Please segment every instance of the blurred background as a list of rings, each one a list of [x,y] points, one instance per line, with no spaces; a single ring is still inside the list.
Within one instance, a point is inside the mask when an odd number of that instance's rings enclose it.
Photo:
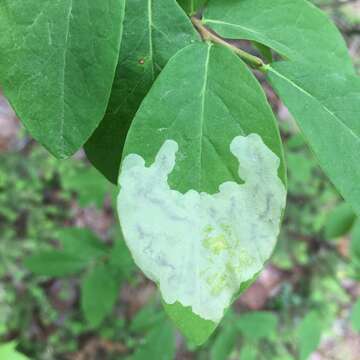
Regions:
[[[0,360],[93,360],[97,359],[168,360],[206,359],[277,360],[299,359],[326,360],[360,360],[360,223],[348,205],[344,203],[318,166],[291,117],[268,86],[264,83],[269,100],[278,116],[286,153],[289,175],[288,203],[279,242],[271,261],[255,283],[236,301],[215,333],[204,346],[197,347],[178,333],[167,318],[162,308],[157,290],[136,268],[123,242],[116,217],[114,202],[117,190],[89,166],[82,151],[68,161],[57,161],[27,135],[0,92]],[[356,66],[360,71],[360,1],[313,1],[331,15],[345,37]]]

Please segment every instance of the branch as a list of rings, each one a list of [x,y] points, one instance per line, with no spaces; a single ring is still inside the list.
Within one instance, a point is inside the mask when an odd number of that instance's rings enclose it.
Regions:
[[[201,20],[193,16],[191,19],[193,24],[199,32],[202,37],[204,41],[210,41],[215,43],[220,44],[230,49],[234,52],[241,58],[251,65],[255,68],[261,70],[266,70],[266,65],[261,58],[255,56],[229,43],[216,34],[211,31],[204,26]]]

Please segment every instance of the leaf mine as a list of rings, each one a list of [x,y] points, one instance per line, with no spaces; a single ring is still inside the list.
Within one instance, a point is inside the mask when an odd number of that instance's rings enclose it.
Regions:
[[[144,158],[135,154],[130,154],[124,159],[119,180],[121,188],[118,198],[118,210],[124,237],[137,264],[147,276],[158,284],[164,301],[169,304],[179,302],[184,306],[191,306],[193,312],[204,319],[219,322],[241,284],[250,279],[259,272],[272,253],[279,231],[280,222],[286,199],[286,190],[278,175],[280,160],[263,142],[258,134],[251,134],[246,137],[237,135],[230,144],[231,153],[239,160],[239,174],[245,183],[239,184],[231,181],[222,183],[217,193],[211,194],[190,190],[184,194],[170,188],[167,178],[176,165],[176,154],[179,150],[176,142],[172,140],[165,141],[158,153],[154,163],[146,168]]]

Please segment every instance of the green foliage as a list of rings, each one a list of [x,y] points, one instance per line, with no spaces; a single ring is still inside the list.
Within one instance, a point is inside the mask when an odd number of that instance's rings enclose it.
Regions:
[[[321,336],[322,330],[322,321],[318,314],[314,312],[309,312],[301,322],[298,327],[297,332],[299,351],[299,356],[300,360],[306,360],[313,351],[316,350],[320,343]]]
[[[115,243],[113,252],[107,247],[92,233],[88,230],[76,228],[68,228],[58,232],[59,240],[63,248],[61,251],[49,251],[37,253],[26,259],[25,264],[32,272],[38,275],[53,277],[62,277],[76,274],[82,271],[87,270],[82,280],[81,291],[81,307],[87,321],[91,327],[96,328],[101,324],[106,316],[110,314],[117,300],[121,282],[129,277],[133,269],[131,260],[128,251],[121,252],[124,248],[123,242],[121,238]]]
[[[185,12],[191,15],[195,14],[197,10],[198,10],[208,1],[206,0],[178,0],[178,3],[181,5]]]
[[[25,263],[26,267],[34,273],[40,275],[58,277],[70,275],[77,273],[85,268],[87,264],[82,258],[75,255],[62,252],[58,251],[47,251],[45,252],[41,252],[32,256],[27,259]]]
[[[110,183],[93,168],[82,166],[75,166],[66,169],[62,174],[62,185],[64,190],[76,194],[78,203],[82,207],[93,205],[99,208],[103,206],[105,197],[109,194],[111,187]]]
[[[253,133],[259,133],[268,147],[282,160],[279,172],[284,184],[286,180],[282,149],[278,131],[273,116],[262,91],[255,79],[242,62],[227,49],[212,45],[196,44],[188,47],[178,53],[168,64],[142,104],[132,124],[125,144],[124,155],[134,153],[141,155],[147,163],[153,163],[156,154],[166,139],[176,140],[182,153],[187,156],[176,166],[169,179],[172,188],[183,193],[191,189],[201,192],[216,193],[219,184],[228,181],[239,181],[237,174],[238,163],[235,158],[229,151],[229,146],[233,138],[239,133],[246,135]],[[206,320],[204,325],[197,324],[201,318],[195,319],[185,326],[180,315],[181,330],[193,338],[195,330],[199,325],[201,333],[205,328],[209,329],[208,337],[213,328]],[[184,89],[188,82],[192,82],[193,90],[201,95],[194,99],[193,94]],[[180,318],[176,315],[171,316],[173,307],[169,306],[167,311],[177,324]],[[234,74],[238,74],[239,82],[233,82]],[[245,98],[236,100],[238,93],[242,93]],[[152,123],[148,122],[149,117],[156,119]],[[176,104],[180,104],[182,111],[178,111]],[[224,61],[227,69],[222,71]],[[223,128],[223,122],[227,122],[227,127]],[[192,122],[187,122],[190,117]],[[173,88],[177,83],[177,89]],[[161,94],[167,94],[166,98]],[[252,106],[256,102],[256,107]]]
[[[159,0],[155,1],[147,0],[132,0],[126,2],[124,29],[124,34],[121,46],[117,70],[106,114],[100,125],[85,146],[86,154],[95,167],[99,169],[109,180],[116,184],[118,177],[122,151],[128,130],[139,106],[151,87],[157,76],[171,57],[184,47],[200,39],[188,19],[176,3],[176,0]]]
[[[114,274],[111,267],[103,264],[99,264],[90,271],[82,282],[81,304],[85,317],[89,324],[93,327],[98,327],[107,315],[112,311],[118,296],[120,282]]]
[[[278,319],[275,315],[269,312],[250,312],[252,313],[247,313],[240,316],[239,320],[237,320],[236,325],[237,329],[246,337],[253,340],[258,340],[264,338],[270,338],[276,331]]]
[[[16,351],[16,343],[12,342],[13,343],[0,344],[0,359],[13,360],[29,360],[26,356]]]
[[[338,72],[345,72],[354,75],[354,69],[344,41],[337,29],[324,13],[305,0],[278,0],[274,1],[262,0],[244,0],[240,1],[230,0],[225,2],[220,0],[210,0],[202,21],[225,38],[254,40],[274,50],[287,60],[313,64],[315,62]]]
[[[351,233],[350,254],[351,261],[354,268],[355,273],[355,277],[360,280],[360,222],[358,219],[352,229]]]
[[[212,194],[218,191],[219,184],[228,181],[238,181],[238,162],[229,150],[229,145],[236,135],[260,134],[264,142],[282,161],[279,173],[284,183],[286,176],[281,142],[276,122],[262,90],[244,63],[228,50],[220,46],[208,44],[194,44],[180,51],[168,64],[142,104],[133,122],[128,134],[123,155],[134,153],[143,157],[147,163],[152,163],[159,149],[168,138],[177,142],[185,157],[170,174],[169,181],[171,188],[184,193],[191,189]],[[186,87],[191,82],[192,92],[188,91]],[[234,82],[234,76],[239,80]],[[149,118],[155,119],[149,123]],[[199,94],[194,98],[194,93]],[[242,94],[241,98],[236,94]]]
[[[0,62],[0,81],[6,95],[30,133],[52,153],[60,159],[71,155],[82,146],[101,121],[107,105],[115,70],[120,43],[125,1],[121,0],[95,0],[84,7],[84,3],[68,0],[57,3],[44,0],[34,0],[25,2],[3,1],[0,6],[0,51],[2,55]]]
[[[352,115],[359,111],[360,82],[358,78],[350,75],[339,75],[339,73],[331,73],[324,67],[319,69],[311,68],[298,64],[284,62],[273,65],[269,72],[269,79],[282,99],[294,116],[317,157],[321,166],[342,195],[353,207],[355,212],[360,213],[360,180],[359,158],[360,143],[359,139],[360,129],[359,124]]]
[[[174,322],[178,328],[190,341],[196,345],[202,345],[209,337],[213,332],[217,325],[212,321],[203,319],[198,315],[193,313],[190,307],[185,307],[178,302],[173,304],[169,304],[163,303],[164,308],[166,312],[169,316]]]
[[[149,340],[149,334],[163,325],[167,319],[156,296],[133,315],[129,310],[128,305],[124,299],[114,307],[112,311],[98,327],[93,328],[80,313],[81,297],[70,309],[60,310],[55,306],[53,296],[43,286],[51,281],[55,281],[58,287],[58,280],[44,280],[35,276],[30,277],[27,271],[22,268],[23,259],[27,253],[53,249],[54,238],[58,241],[61,250],[80,254],[89,259],[94,256],[102,257],[104,246],[108,250],[109,262],[118,269],[120,286],[126,292],[129,287],[134,290],[131,297],[136,305],[137,294],[143,294],[144,280],[133,272],[134,266],[124,241],[117,241],[110,247],[88,230],[75,228],[66,228],[56,231],[64,217],[67,207],[62,198],[56,207],[60,213],[44,221],[44,215],[53,204],[32,203],[34,197],[42,199],[42,194],[50,191],[48,180],[55,174],[60,184],[65,173],[74,171],[81,165],[72,161],[59,165],[35,147],[31,156],[25,158],[21,155],[9,155],[0,162],[0,172],[9,191],[0,194],[0,204],[5,207],[12,203],[12,211],[16,214],[31,206],[30,218],[33,240],[27,234],[22,241],[13,237],[6,240],[10,229],[18,229],[11,222],[1,223],[4,236],[0,244],[1,267],[5,267],[3,274],[13,273],[17,282],[13,285],[6,283],[5,298],[1,290],[4,283],[0,276],[0,335],[16,330],[21,334],[18,338],[19,348],[33,359],[43,358],[47,347],[52,347],[56,359],[80,348],[82,341],[96,332],[104,339],[125,345],[129,355],[103,355],[104,360],[133,356],[145,342],[149,348],[152,343],[154,352],[165,344]],[[204,346],[198,347],[190,340],[187,345],[186,356],[193,356],[201,359],[228,358],[294,360],[298,348],[296,316],[303,316],[305,309],[322,309],[321,322],[329,326],[339,311],[341,304],[350,304],[350,297],[340,288],[338,280],[332,272],[339,268],[345,271],[338,257],[333,257],[331,251],[324,247],[319,255],[312,253],[311,238],[325,241],[323,229],[328,213],[339,201],[337,194],[319,170],[315,160],[307,149],[301,136],[290,134],[288,128],[283,127],[287,155],[296,155],[296,159],[289,168],[289,201],[280,243],[272,260],[273,264],[287,270],[300,267],[296,260],[301,260],[300,266],[313,270],[312,276],[304,276],[302,282],[294,288],[287,279],[281,286],[281,292],[265,305],[277,319],[278,325],[268,336],[256,340],[243,335],[236,325],[251,317],[251,312],[237,314],[237,309],[228,313],[218,329]],[[28,330],[37,326],[37,318],[54,329],[53,335],[46,340],[28,339]],[[73,282],[83,284],[83,273],[61,281],[61,299],[72,299]],[[74,189],[71,194],[65,191],[59,192],[66,199],[78,199],[77,193]],[[120,232],[118,228],[108,234],[111,239],[121,239]],[[296,165],[300,162],[307,163],[309,176],[303,176],[303,167]],[[26,284],[26,290],[21,290],[21,297],[16,290],[20,281]],[[248,323],[248,328],[256,329],[260,324],[254,315],[254,324]],[[183,348],[183,339],[177,334],[177,347]],[[58,184],[51,181],[51,185],[58,195]],[[23,178],[10,169],[19,170]],[[309,244],[302,240],[303,236],[309,238]],[[33,309],[36,315],[35,320],[31,314]],[[15,184],[25,182],[24,187]]]
[[[94,235],[94,233],[87,229],[75,228],[63,228],[57,232],[57,236],[64,252],[73,256],[76,256],[88,262],[105,256],[107,255],[107,249],[106,245],[99,241],[98,237]]]
[[[351,314],[351,322],[352,326],[355,331],[360,332],[360,299],[358,299],[354,306],[353,306]]]
[[[329,215],[325,225],[324,232],[325,230],[325,236],[329,239],[337,238],[348,233],[353,226],[356,219],[356,216],[353,211],[351,207],[346,203],[342,203],[336,207]]]
[[[290,175],[289,196],[291,204],[284,216],[285,224],[273,262],[282,270],[299,269],[301,274],[322,274],[337,276],[343,269],[333,268],[336,248],[328,240],[351,233],[350,266],[354,279],[360,278],[360,227],[355,214],[360,215],[360,126],[356,116],[360,111],[360,83],[341,35],[326,15],[306,0],[178,0],[106,0],[86,2],[33,0],[26,2],[5,0],[0,5],[0,82],[5,94],[30,134],[58,158],[69,157],[84,145],[87,158],[111,182],[116,184],[122,159],[129,154],[141,155],[149,166],[166,140],[175,140],[180,148],[179,160],[169,177],[170,188],[184,194],[192,190],[215,195],[222,183],[243,181],[236,159],[229,151],[229,143],[239,135],[257,134],[280,160],[279,176],[285,186],[287,179],[282,143],[276,121],[258,80],[266,78],[293,115],[301,131],[287,142]],[[0,279],[11,273],[11,284],[17,284],[29,276],[31,281],[23,301],[17,290],[12,290],[6,303],[20,302],[22,310],[12,319],[0,320],[0,334],[4,332],[1,321],[16,329],[21,328],[28,298],[37,305],[30,312],[46,316],[47,321],[38,328],[44,328],[56,318],[46,294],[53,277],[71,277],[80,281],[81,296],[80,302],[86,325],[72,320],[66,330],[69,337],[95,329],[105,337],[126,326],[134,334],[125,339],[130,359],[173,359],[175,352],[174,331],[157,306],[137,315],[130,325],[110,318],[116,304],[121,285],[132,277],[135,265],[118,229],[112,239],[101,240],[90,231],[73,228],[75,221],[67,216],[77,207],[93,206],[99,210],[113,190],[95,169],[70,161],[59,166],[37,151],[15,163],[10,155],[3,160],[5,168],[16,168],[16,174],[0,173],[0,224],[4,240],[0,245]],[[214,342],[205,355],[215,359],[225,359],[233,353],[243,359],[256,359],[266,344],[274,359],[296,356],[304,360],[318,347],[323,329],[322,316],[335,313],[333,304],[326,304],[321,314],[311,310],[296,329],[278,345],[275,332],[293,328],[293,324],[285,324],[283,329],[275,312],[256,312],[228,317],[216,333],[214,322],[202,318],[178,301],[173,304],[163,303],[166,313],[189,339],[189,346],[200,345],[214,332]],[[330,289],[341,299],[348,299],[328,277],[321,280],[314,275],[313,282],[297,284],[300,289],[284,288],[268,310],[287,309],[303,305],[310,309],[318,307]],[[303,148],[305,141],[309,144],[323,170],[347,203],[342,203],[334,189],[326,183],[314,160]],[[9,359],[21,358],[11,343],[0,346]],[[354,329],[358,331],[359,303],[353,307],[352,320]],[[246,39],[261,58],[241,49]],[[254,188],[249,195],[256,206],[258,189]],[[260,247],[254,244],[254,256],[262,258]],[[150,209],[149,214],[155,228],[160,225]],[[22,339],[25,348],[31,348],[31,338]],[[291,336],[297,339],[296,347],[288,346]],[[191,23],[189,16],[201,9],[196,19]],[[233,280],[233,295],[241,284]],[[333,254],[323,259],[320,254],[325,250]],[[256,77],[251,72],[254,68],[263,72]],[[189,233],[199,231],[195,226],[189,226]],[[65,224],[67,228],[56,233],[55,229]],[[28,270],[41,277],[35,279],[29,275]],[[52,341],[60,346],[61,341],[54,336]],[[315,195],[318,201],[316,207],[311,200]],[[262,220],[254,219],[253,228]],[[144,221],[139,213],[138,222]]]
[[[158,326],[154,327],[144,339],[144,343],[128,360],[144,360],[153,359],[166,360],[170,360],[174,359],[175,353],[175,338],[173,328],[169,322],[163,322]]]
[[[216,338],[211,348],[210,355],[211,360],[221,360],[229,358],[229,357],[235,346],[236,339],[238,335],[235,328],[231,327],[226,327]]]

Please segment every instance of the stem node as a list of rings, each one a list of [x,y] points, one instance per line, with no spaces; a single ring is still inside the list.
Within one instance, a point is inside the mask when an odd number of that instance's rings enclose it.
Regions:
[[[230,49],[234,52],[241,58],[252,66],[257,69],[265,69],[266,65],[261,58],[255,56],[229,43],[223,39],[218,35],[214,33],[204,26],[201,20],[194,16],[191,19],[193,24],[198,31],[202,37],[204,41],[211,41],[214,43],[220,44]]]

